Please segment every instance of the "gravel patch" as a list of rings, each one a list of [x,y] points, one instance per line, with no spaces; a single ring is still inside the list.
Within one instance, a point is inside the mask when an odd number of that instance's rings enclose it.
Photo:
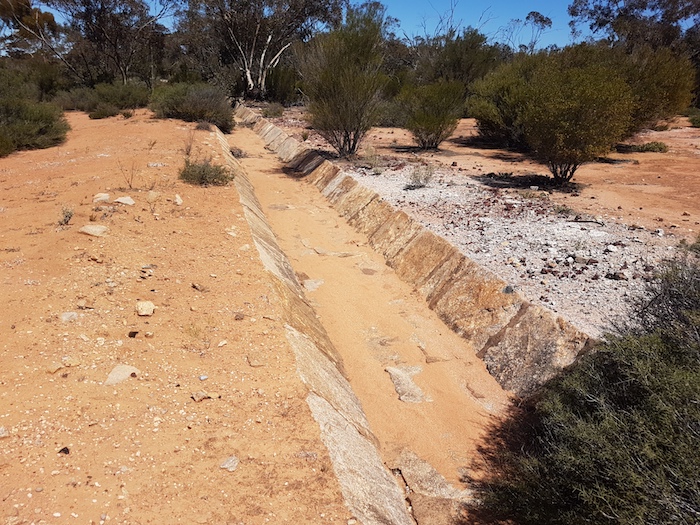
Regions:
[[[449,167],[437,167],[426,187],[416,187],[416,164],[397,162],[387,168],[344,166],[344,172],[397,208],[406,212],[428,229],[448,240],[470,258],[496,274],[530,301],[554,311],[590,336],[600,337],[615,319],[625,314],[629,297],[636,295],[652,277],[660,262],[672,256],[679,242],[673,234],[662,230],[650,231],[638,226],[624,224],[611,216],[592,217],[552,203],[548,192],[534,186],[529,189],[497,188]]]

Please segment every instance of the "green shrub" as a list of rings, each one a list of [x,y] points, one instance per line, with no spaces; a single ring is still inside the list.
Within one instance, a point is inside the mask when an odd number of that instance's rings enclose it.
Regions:
[[[529,95],[527,87],[536,67],[547,58],[543,54],[537,55],[522,55],[510,63],[504,64],[482,79],[472,84],[470,88],[471,94],[467,101],[467,114],[477,120],[477,124],[480,135],[488,140],[511,147],[521,148],[526,146],[521,117],[524,108],[527,104]]]
[[[16,150],[14,141],[12,139],[9,135],[9,129],[3,126],[0,126],[0,157],[4,157],[9,155]]]
[[[405,88],[400,97],[404,109],[407,115],[406,127],[412,134],[419,146],[424,149],[436,149],[455,129],[464,109],[464,86],[458,82],[442,82],[429,85]]]
[[[549,57],[537,68],[527,88],[528,102],[521,112],[519,121],[523,128],[525,140],[536,158],[547,165],[556,181],[561,184],[569,182],[580,165],[593,160],[609,151],[615,143],[622,139],[629,129],[633,104],[632,92],[623,78],[610,68],[594,64],[575,66],[566,63],[562,54]]]
[[[81,111],[89,113],[96,109],[100,102],[97,92],[93,89],[85,87],[81,87],[57,93],[53,100],[53,102],[65,110],[72,110]]]
[[[648,143],[640,144],[636,144],[628,145],[630,144],[618,145],[617,148],[618,152],[627,153],[633,152],[636,153],[655,152],[660,153],[668,153],[668,147],[665,143],[657,141],[653,141]]]
[[[364,136],[377,121],[382,91],[387,80],[381,71],[382,58],[381,49],[384,25],[384,9],[378,4],[368,4],[349,8],[343,25],[331,32],[317,37],[298,57],[311,125],[335,148],[341,157],[355,154]]]
[[[98,84],[95,88],[81,87],[57,93],[52,102],[66,110],[76,110],[90,113],[101,114],[102,110],[98,110],[98,106],[115,108],[119,110],[129,110],[147,106],[149,98],[149,90],[144,86],[133,84]],[[105,117],[92,117],[96,119]]]
[[[692,127],[700,127],[700,114],[694,114],[689,116],[689,119]]]
[[[0,148],[5,154],[9,154],[9,145],[13,144],[13,150],[41,149],[51,147],[61,143],[65,140],[69,126],[63,116],[61,109],[53,104],[36,102],[28,100],[1,99],[0,105]]]
[[[0,62],[0,98],[24,99],[29,100],[39,101],[40,97],[39,87],[31,81],[30,76],[28,72],[19,68],[18,65],[8,61],[9,62]]]
[[[266,98],[271,101],[286,105],[292,104],[300,99],[300,95],[298,89],[299,77],[295,68],[282,65],[278,65],[269,72],[266,78]]]
[[[271,103],[266,107],[262,111],[262,116],[266,118],[273,118],[282,117],[284,113],[284,107],[282,104],[274,102],[276,103]]]
[[[107,84],[103,83],[95,86],[95,91],[100,101],[106,105],[110,105],[119,109],[132,109],[144,107],[148,105],[150,92],[145,85],[133,84]]]
[[[668,263],[662,274],[630,308],[629,323],[599,347],[595,353],[585,356],[567,373],[552,382],[520,412],[521,419],[511,420],[486,439],[490,442],[508,446],[507,450],[490,448],[483,451],[494,474],[481,485],[483,504],[500,518],[524,525],[645,524],[695,524],[700,514],[700,379],[700,261],[691,255]]]
[[[107,118],[115,116],[119,114],[119,109],[115,106],[105,103],[100,102],[94,110],[89,113],[89,119],[100,119]]]
[[[232,109],[224,91],[217,87],[206,84],[176,84],[168,86],[164,86],[156,90],[151,100],[151,107],[158,118],[176,118],[191,122],[205,121],[217,126],[224,132],[228,133],[233,129],[234,123]]]
[[[658,120],[675,116],[690,104],[693,98],[693,92],[695,85],[695,69],[689,59],[684,56],[679,56],[669,49],[663,48],[655,50],[642,48],[625,57],[619,68],[632,90],[635,101],[630,130],[631,134],[654,125]]]
[[[700,254],[700,234],[695,241],[695,242],[689,245],[688,248],[689,250],[698,254]]]
[[[182,180],[191,184],[206,186],[222,186],[227,184],[231,181],[233,177],[229,170],[222,166],[211,164],[210,160],[199,162],[193,162],[187,159],[184,167],[180,170],[179,177]]]
[[[383,100],[379,102],[377,113],[376,126],[384,127],[406,128],[407,117],[399,97],[397,96],[390,100]]]

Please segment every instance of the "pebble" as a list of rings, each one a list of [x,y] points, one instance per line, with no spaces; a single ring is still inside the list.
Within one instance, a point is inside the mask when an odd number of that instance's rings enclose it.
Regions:
[[[191,394],[191,398],[196,402],[198,403],[202,401],[207,399],[211,399],[211,397],[207,392],[201,391],[199,392],[195,392]]]
[[[65,312],[61,314],[61,322],[66,323],[73,321],[78,319],[78,314],[75,312]]]
[[[148,192],[147,197],[147,202],[152,204],[158,201],[161,196],[161,193],[152,190]]]
[[[176,194],[174,198],[174,203],[176,206],[180,206],[183,204],[183,200],[180,195]]]
[[[248,363],[250,367],[255,368],[263,367],[265,366],[264,362],[258,360],[249,356],[247,358]]]
[[[63,368],[64,366],[63,364],[55,362],[49,364],[46,369],[47,373],[54,374],[59,370]]]
[[[97,237],[101,237],[105,235],[108,230],[108,227],[103,225],[92,224],[90,225],[86,225],[77,230],[81,233],[91,236]]]
[[[200,375],[199,378],[200,381],[204,381],[208,379],[208,376],[206,375]]]
[[[140,373],[139,369],[129,365],[116,365],[109,374],[104,384],[106,386],[114,385],[125,381],[131,377],[136,377]]]
[[[107,193],[98,193],[94,195],[93,199],[93,203],[108,202],[109,202],[111,196]]]
[[[153,316],[155,309],[155,305],[150,301],[138,301],[136,307],[136,311],[139,316]]]
[[[134,199],[129,196],[125,196],[117,198],[113,201],[116,203],[122,204],[130,206],[136,205]]]
[[[0,439],[6,438],[10,437],[9,431],[3,426],[0,426]]]
[[[239,459],[235,456],[231,456],[225,460],[220,464],[220,468],[228,470],[230,472],[234,472],[237,468],[239,464]]]

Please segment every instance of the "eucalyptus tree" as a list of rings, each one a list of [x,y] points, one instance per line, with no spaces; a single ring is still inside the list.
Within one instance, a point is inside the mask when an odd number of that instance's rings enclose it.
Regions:
[[[201,54],[205,61],[218,61],[221,67],[233,67],[238,71],[247,97],[264,98],[266,93],[266,79],[295,42],[309,40],[321,27],[337,25],[341,19],[346,0],[190,0],[178,15],[178,29],[183,40],[186,53]],[[208,74],[216,74],[210,70]]]

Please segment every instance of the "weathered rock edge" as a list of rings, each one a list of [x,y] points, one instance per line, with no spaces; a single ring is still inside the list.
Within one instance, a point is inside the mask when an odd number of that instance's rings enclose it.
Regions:
[[[341,172],[340,168],[285,133],[279,128],[247,107],[240,105],[235,110],[236,117],[255,131],[286,165],[285,169],[292,175],[316,186],[329,202],[356,230],[365,234],[371,246],[385,257],[386,263],[395,270],[401,279],[415,287],[447,326],[472,344],[475,352],[485,363],[489,371],[504,388],[522,397],[528,396],[590,349],[593,341],[589,336],[549,310],[530,303],[505,282],[467,257],[446,240],[423,227],[404,212],[396,210],[377,194]]]
[[[225,135],[217,128],[215,132],[223,150],[225,162],[234,174],[234,183],[262,263],[270,274],[284,311],[287,338],[295,353],[298,374],[309,390],[306,401],[321,430],[321,438],[327,448],[347,506],[364,525],[415,525],[407,507],[405,497],[396,480],[384,464],[377,449],[377,441],[371,430],[360,403],[344,374],[342,360],[304,295],[303,290],[286,256],[280,248],[255,195],[254,190],[242,166],[232,155]]]

